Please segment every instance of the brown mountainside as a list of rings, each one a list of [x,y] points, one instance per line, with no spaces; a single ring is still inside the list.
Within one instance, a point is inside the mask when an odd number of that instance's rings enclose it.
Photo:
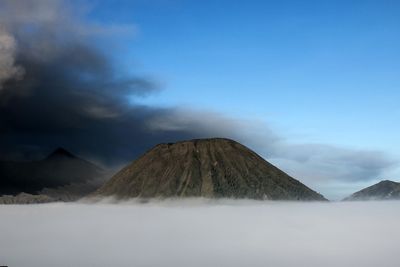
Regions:
[[[234,141],[220,138],[201,139],[158,145],[124,168],[111,178],[108,182],[95,192],[94,196],[114,196],[119,198],[186,197],[237,198],[283,200],[326,200],[323,196],[317,193],[277,168],[246,147]]]

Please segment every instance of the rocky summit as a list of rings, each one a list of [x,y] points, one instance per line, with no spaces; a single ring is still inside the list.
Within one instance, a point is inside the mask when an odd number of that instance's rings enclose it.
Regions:
[[[96,197],[113,196],[121,199],[132,198],[155,198],[188,197],[227,198],[247,198],[252,199],[322,201],[326,199],[300,182],[269,163],[250,149],[232,140],[219,138],[200,139],[171,143],[159,144],[118,172],[92,195]]]

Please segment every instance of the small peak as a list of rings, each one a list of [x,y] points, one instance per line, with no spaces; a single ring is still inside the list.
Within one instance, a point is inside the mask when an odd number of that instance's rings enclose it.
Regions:
[[[52,152],[52,153],[48,155],[47,159],[51,159],[66,158],[75,158],[75,156],[71,153],[65,149],[60,147],[56,149]]]
[[[390,180],[383,180],[378,183],[380,184],[393,184],[396,183]]]

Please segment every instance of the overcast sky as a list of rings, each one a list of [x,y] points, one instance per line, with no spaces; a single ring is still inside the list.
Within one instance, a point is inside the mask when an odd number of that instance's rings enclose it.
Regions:
[[[157,143],[190,138],[221,136],[232,138],[243,143],[290,174],[331,199],[339,199],[361,188],[383,179],[400,180],[398,164],[400,146],[398,140],[400,110],[399,105],[400,33],[399,1],[181,1],[177,0],[131,1],[95,1],[5,0],[0,2],[0,139],[2,159],[28,159],[43,156],[57,146],[63,146],[75,153],[112,167],[130,161]]]

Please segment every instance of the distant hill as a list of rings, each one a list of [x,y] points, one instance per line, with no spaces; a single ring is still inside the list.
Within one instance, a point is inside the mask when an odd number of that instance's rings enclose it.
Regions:
[[[139,158],[121,170],[92,195],[96,197],[107,196],[114,196],[118,198],[189,197],[234,198],[266,199],[275,200],[327,200],[322,196],[277,168],[246,147],[232,140],[217,138],[211,139],[200,139],[173,143],[159,144]]]
[[[400,198],[400,183],[391,181],[389,180],[385,180],[364,189],[355,193],[348,197],[344,199],[345,201],[360,200],[399,200]]]
[[[99,167],[87,161],[76,156],[62,148],[58,148],[42,160],[25,162],[7,161],[0,161],[0,195],[16,195],[21,193],[36,194],[41,194],[44,190],[48,194],[52,194],[55,198],[59,193],[68,198],[74,198],[73,195],[79,195],[89,193],[97,188],[95,181],[102,178],[104,179],[105,171]]]

